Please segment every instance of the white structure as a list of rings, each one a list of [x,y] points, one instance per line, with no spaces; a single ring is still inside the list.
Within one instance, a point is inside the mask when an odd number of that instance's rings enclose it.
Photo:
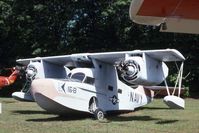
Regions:
[[[59,114],[76,113],[91,113],[95,115],[97,119],[102,119],[105,113],[113,111],[131,111],[139,107],[150,103],[153,99],[154,94],[152,90],[144,87],[145,85],[150,86],[158,85],[162,82],[165,82],[167,91],[169,90],[166,82],[166,78],[169,70],[166,64],[168,62],[172,62],[177,61],[182,63],[185,59],[181,53],[174,49],[164,49],[162,50],[147,50],[139,51],[141,50],[117,52],[97,53],[87,53],[57,56],[43,57],[39,58],[23,59],[17,60],[17,62],[27,66],[27,80],[32,82],[30,91],[34,99],[38,104],[41,107],[50,112]],[[170,95],[169,92],[165,102],[171,107],[176,107],[175,105],[184,108],[184,104],[177,101],[184,101],[180,97],[176,98],[178,96]],[[16,92],[12,94],[16,99],[27,100],[32,99],[30,93],[22,92]],[[179,91],[181,88],[182,72],[183,68],[180,71],[178,83]],[[172,102],[172,105],[169,103]]]

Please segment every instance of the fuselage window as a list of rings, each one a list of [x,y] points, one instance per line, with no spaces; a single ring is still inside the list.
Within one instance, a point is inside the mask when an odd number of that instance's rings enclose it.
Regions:
[[[71,79],[75,79],[82,82],[84,80],[85,76],[85,74],[83,73],[74,73],[71,77]]]
[[[91,77],[86,77],[84,81],[84,83],[88,83],[89,84],[94,85],[95,79]]]

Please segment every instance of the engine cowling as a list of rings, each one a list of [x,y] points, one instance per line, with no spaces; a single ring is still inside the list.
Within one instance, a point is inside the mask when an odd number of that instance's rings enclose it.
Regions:
[[[43,67],[41,63],[39,62],[30,62],[32,63],[28,64],[26,71],[26,78],[29,80],[34,80],[36,78],[44,78]]]
[[[126,82],[133,85],[157,85],[161,83],[168,75],[168,68],[164,62],[161,62],[154,59],[145,55],[143,56],[135,56],[126,58],[123,62],[122,60],[117,67],[118,73],[121,78]]]

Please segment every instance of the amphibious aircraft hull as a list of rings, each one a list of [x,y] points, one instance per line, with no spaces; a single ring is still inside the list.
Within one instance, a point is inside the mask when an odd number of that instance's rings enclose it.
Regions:
[[[135,89],[129,88],[126,86],[121,86],[125,84],[119,83],[123,84],[117,87],[121,88],[125,88],[122,91],[122,95],[120,96],[112,95],[112,91],[111,90],[109,94],[107,91],[101,91],[91,85],[86,85],[82,83],[53,79],[40,79],[36,80],[33,80],[31,87],[32,95],[33,95],[35,100],[39,106],[49,112],[62,115],[73,114],[87,113],[94,114],[93,110],[97,108],[99,108],[106,112],[114,111],[117,112],[132,111],[136,108],[144,105],[151,102],[152,101],[151,97],[146,96],[151,94],[149,90],[148,92],[149,94],[145,95],[147,90],[144,90],[144,88],[140,86]],[[91,103],[93,97],[97,98],[96,99],[96,105],[92,105]],[[130,93],[127,96],[126,93]]]
[[[51,99],[46,96],[39,93],[36,93],[35,96],[35,100],[36,100],[38,105],[48,112],[56,114],[64,115],[79,114],[85,113],[87,112],[78,111],[76,110],[61,104],[52,99]]]
[[[80,97],[76,96],[74,90],[68,90],[68,86],[66,87],[65,88],[65,84],[67,84],[67,81],[58,80],[50,79],[39,79],[39,83],[38,80],[34,80],[32,83],[32,88],[31,90],[35,100],[39,106],[46,110],[47,111],[52,113],[61,114],[81,113],[86,112],[88,113],[88,104],[86,109],[85,107],[85,99],[81,99]],[[78,103],[84,105],[83,107],[79,105]]]

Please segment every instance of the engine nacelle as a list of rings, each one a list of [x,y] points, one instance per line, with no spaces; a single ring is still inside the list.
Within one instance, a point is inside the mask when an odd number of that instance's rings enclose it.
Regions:
[[[144,54],[142,56],[138,56],[128,57],[123,61],[121,61],[117,67],[118,73],[121,78],[126,82],[133,85],[148,85],[146,86],[153,85],[157,85],[164,81],[165,79],[168,75],[168,68],[164,62],[160,61],[158,61]]]
[[[28,80],[32,80],[36,78],[44,78],[45,76],[44,77],[43,67],[42,63],[38,61],[39,62],[36,61],[34,62],[30,62],[32,63],[28,64],[26,71],[26,77]]]
[[[31,61],[28,65],[26,71],[26,78],[29,79],[34,80],[32,79],[45,78],[66,78],[69,73],[70,73],[70,69],[68,69],[68,68],[61,65],[54,64],[46,61],[40,60],[39,59],[37,60]]]

